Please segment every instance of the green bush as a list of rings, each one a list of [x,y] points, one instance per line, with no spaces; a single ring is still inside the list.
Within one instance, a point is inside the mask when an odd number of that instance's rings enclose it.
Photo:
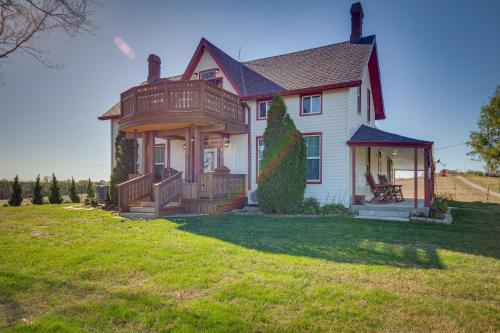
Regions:
[[[349,213],[349,209],[344,206],[343,204],[339,203],[329,203],[331,204],[326,204],[322,206],[321,211],[323,215],[344,215]]]
[[[437,219],[442,219],[444,218],[444,214],[447,212],[448,208],[448,200],[445,198],[436,198],[432,204],[431,209],[431,217]]]
[[[84,200],[84,205],[86,206],[97,207],[98,205],[96,198],[92,196],[87,196]]]
[[[72,176],[69,192],[69,197],[71,202],[74,203],[80,203],[80,198],[77,192],[76,184],[73,177]]]
[[[40,181],[40,175],[38,175],[36,179],[35,183],[33,187],[33,195],[32,200],[31,200],[34,205],[41,205],[43,204],[43,200],[42,187]]]
[[[14,181],[12,185],[12,190],[10,198],[11,199],[7,203],[11,206],[19,206],[21,205],[23,200],[22,193],[22,189],[21,185],[19,181],[19,177],[16,175],[14,179]]]
[[[118,196],[117,185],[128,180],[129,174],[133,174],[135,170],[134,165],[134,154],[138,154],[135,150],[134,143],[135,140],[131,139],[126,139],[125,132],[119,132],[115,140],[115,165],[113,168],[110,180],[110,199],[112,203],[116,205],[118,201]]]
[[[54,204],[59,204],[63,202],[63,200],[60,194],[60,191],[57,180],[54,173],[53,172],[52,179],[49,191],[49,203]]]
[[[309,197],[305,199],[304,198],[303,207],[303,212],[308,215],[315,215],[319,214],[321,210],[320,205],[317,199],[313,197]]]
[[[276,96],[269,110],[266,128],[264,134],[264,146],[263,159],[259,168],[257,197],[260,206],[265,213],[292,214],[299,213],[303,202],[306,183],[306,145],[301,133],[297,130],[293,121],[288,114],[282,97]]]

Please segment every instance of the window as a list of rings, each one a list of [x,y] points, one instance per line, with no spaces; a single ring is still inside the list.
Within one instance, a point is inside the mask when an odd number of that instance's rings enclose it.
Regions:
[[[371,120],[371,93],[369,89],[367,89],[367,120],[369,124]]]
[[[357,91],[357,110],[358,114],[361,114],[361,103],[362,105],[361,98],[361,86],[358,86]]]
[[[212,69],[204,71],[200,71],[199,75],[199,79],[202,80],[209,82],[217,86],[222,88],[223,77],[217,77],[218,69]]]
[[[257,119],[258,120],[262,119],[266,119],[268,116],[268,112],[272,103],[272,101],[268,100],[270,101],[262,101],[258,102]]]
[[[217,70],[215,69],[211,69],[213,70],[200,71],[200,80],[209,80],[214,79],[216,78]]]
[[[382,172],[382,154],[379,150],[378,152],[378,174],[381,174]]]
[[[165,166],[165,146],[163,145],[159,145],[154,147],[154,175],[156,179],[163,177],[164,170]]]
[[[306,115],[321,114],[321,95],[319,94],[317,95],[303,96],[302,99],[301,115]]]
[[[260,166],[262,162],[263,158],[264,148],[264,141],[263,137],[257,137],[257,177],[259,176],[261,169],[260,171]]]
[[[366,173],[370,173],[371,171],[371,149],[372,148],[368,147],[366,149]]]
[[[306,156],[307,160],[307,175],[306,179],[308,183],[320,183],[321,181],[321,144],[321,134],[305,134],[304,139],[306,144],[307,150]]]

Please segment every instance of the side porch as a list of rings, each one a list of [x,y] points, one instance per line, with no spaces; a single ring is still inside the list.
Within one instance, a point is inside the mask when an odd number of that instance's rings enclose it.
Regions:
[[[351,165],[351,210],[364,218],[382,218],[396,220],[408,220],[409,216],[428,215],[432,202],[435,197],[435,165],[433,159],[433,143],[429,141],[418,140],[383,131],[378,129],[362,125],[347,143],[350,147]],[[409,175],[413,178],[411,192],[397,182],[397,175],[402,173]]]

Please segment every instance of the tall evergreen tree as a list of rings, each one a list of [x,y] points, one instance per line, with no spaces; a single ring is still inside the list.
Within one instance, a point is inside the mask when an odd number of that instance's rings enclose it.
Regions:
[[[12,190],[10,198],[9,202],[7,203],[11,206],[20,206],[22,202],[23,198],[22,197],[22,189],[21,185],[19,181],[19,177],[16,175],[14,179],[14,181],[12,185]]]
[[[52,179],[49,190],[49,203],[54,204],[58,204],[62,203],[63,200],[60,194],[60,191],[57,180],[54,173],[53,172]]]
[[[306,182],[306,145],[301,133],[297,130],[293,121],[288,114],[286,108],[283,98],[277,95],[274,99],[269,111],[266,128],[264,134],[264,146],[263,159],[260,168],[260,174],[258,177],[259,185],[257,191],[257,196],[259,204],[265,212],[282,213],[296,213],[300,210],[304,197]]]
[[[89,178],[87,183],[86,194],[87,194],[87,198],[95,198],[95,194],[92,182],[90,178]]]
[[[73,177],[72,176],[69,192],[69,197],[72,203],[78,203],[80,202],[80,198],[77,191],[76,184]]]
[[[116,138],[115,143],[115,165],[113,168],[110,181],[110,198],[113,203],[116,204],[118,200],[118,196],[117,187],[118,184],[128,180],[128,175],[135,172],[134,163],[134,155],[136,154],[134,146],[134,140],[130,139],[126,139],[124,132],[119,132]]]
[[[33,187],[33,195],[32,200],[31,200],[34,205],[39,205],[43,204],[43,200],[42,187],[40,181],[40,175],[38,175],[36,179],[35,183]]]

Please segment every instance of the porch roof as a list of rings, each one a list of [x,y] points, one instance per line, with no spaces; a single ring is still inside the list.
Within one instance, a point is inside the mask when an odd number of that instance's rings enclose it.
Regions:
[[[361,125],[355,133],[346,143],[351,146],[379,146],[402,147],[431,147],[434,142],[415,139],[384,131],[376,128],[364,125]]]

